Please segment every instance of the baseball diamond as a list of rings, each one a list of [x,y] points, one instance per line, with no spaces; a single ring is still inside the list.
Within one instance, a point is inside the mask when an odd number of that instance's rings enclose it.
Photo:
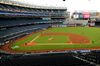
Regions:
[[[44,30],[39,31],[34,33],[34,31],[32,34],[25,36],[21,38],[16,39],[15,41],[10,43],[11,44],[7,44],[2,47],[2,49],[5,49],[5,51],[16,52],[29,52],[42,51],[51,50],[49,51],[58,50],[74,50],[81,49],[79,50],[84,49],[98,49],[100,46],[100,36],[97,34],[100,34],[100,29],[96,27],[54,27]]]
[[[68,0],[0,0],[0,62],[1,66],[100,66],[100,10],[99,5],[97,8],[97,4],[99,4],[99,1],[97,2],[94,0],[95,2],[90,1],[86,0],[82,1],[78,0],[69,0],[69,3]],[[73,6],[73,8],[72,5],[76,5],[78,6]],[[91,8],[87,8],[90,6],[91,6]],[[68,6],[68,4],[71,5],[71,6]]]

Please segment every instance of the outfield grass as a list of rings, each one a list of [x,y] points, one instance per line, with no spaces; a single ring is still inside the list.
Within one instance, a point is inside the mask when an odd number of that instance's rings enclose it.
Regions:
[[[94,43],[88,45],[84,44],[75,44],[73,45],[64,43],[69,40],[68,37],[61,35],[63,36],[48,36],[40,37],[35,40],[36,43],[37,41],[37,44],[33,46],[21,46],[23,44],[29,42],[35,38],[37,36],[41,34],[41,32],[38,33],[34,34],[31,36],[23,40],[15,42],[15,43],[11,45],[12,49],[15,50],[47,50],[54,49],[52,50],[56,49],[60,49],[73,48],[88,48],[99,47],[100,45],[100,34],[99,36],[100,32],[100,28],[92,27],[66,27],[62,28],[51,28],[47,30],[43,31],[42,32],[43,33],[58,32],[70,33],[79,34],[87,37],[92,41],[94,41]],[[49,38],[53,38],[53,40],[50,40],[49,42]],[[16,47],[14,46],[18,46],[20,47],[14,48],[12,47]]]

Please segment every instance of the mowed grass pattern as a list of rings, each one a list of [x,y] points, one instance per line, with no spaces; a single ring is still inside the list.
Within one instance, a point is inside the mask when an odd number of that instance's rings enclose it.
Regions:
[[[37,36],[41,34],[41,32],[38,33],[34,34],[31,36],[23,40],[16,42],[14,44],[13,43],[11,47],[18,46],[19,46],[19,48],[15,48],[12,50],[55,50],[59,49],[74,48],[87,48],[100,47],[100,28],[92,27],[65,27],[61,28],[51,28],[44,31],[42,31],[42,33],[59,32],[57,33],[61,32],[59,33],[63,32],[66,33],[70,33],[79,34],[85,36],[91,40],[92,42],[93,40],[93,43],[88,45],[84,44],[72,44],[74,45],[70,44],[63,44],[70,39],[67,38],[69,37],[61,36],[52,36],[40,37],[34,41],[38,42],[37,43],[36,45],[32,46],[21,46],[21,45],[30,41],[36,37]],[[51,37],[55,39],[50,41],[47,40]],[[56,45],[55,43],[62,44],[60,45]],[[49,44],[50,43],[52,44]]]

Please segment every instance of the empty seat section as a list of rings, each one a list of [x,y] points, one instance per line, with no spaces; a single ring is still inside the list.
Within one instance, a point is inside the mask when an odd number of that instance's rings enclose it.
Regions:
[[[22,35],[24,35],[28,33],[28,34],[35,31],[45,29],[43,28],[48,28],[49,24],[44,24],[42,25],[35,25],[25,26],[17,27],[9,28],[4,30],[0,30],[0,39],[4,39],[1,41],[5,41],[3,42],[13,39]]]

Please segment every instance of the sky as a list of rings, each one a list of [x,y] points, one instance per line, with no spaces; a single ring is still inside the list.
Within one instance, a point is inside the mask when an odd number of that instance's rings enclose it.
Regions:
[[[24,3],[36,5],[45,6],[49,6],[62,7],[67,7],[68,11],[72,12],[77,10],[80,11],[84,11],[82,10],[87,11],[91,11],[89,10],[96,11],[100,11],[100,0],[65,0],[67,1],[59,0],[14,0],[17,1],[24,2]]]

